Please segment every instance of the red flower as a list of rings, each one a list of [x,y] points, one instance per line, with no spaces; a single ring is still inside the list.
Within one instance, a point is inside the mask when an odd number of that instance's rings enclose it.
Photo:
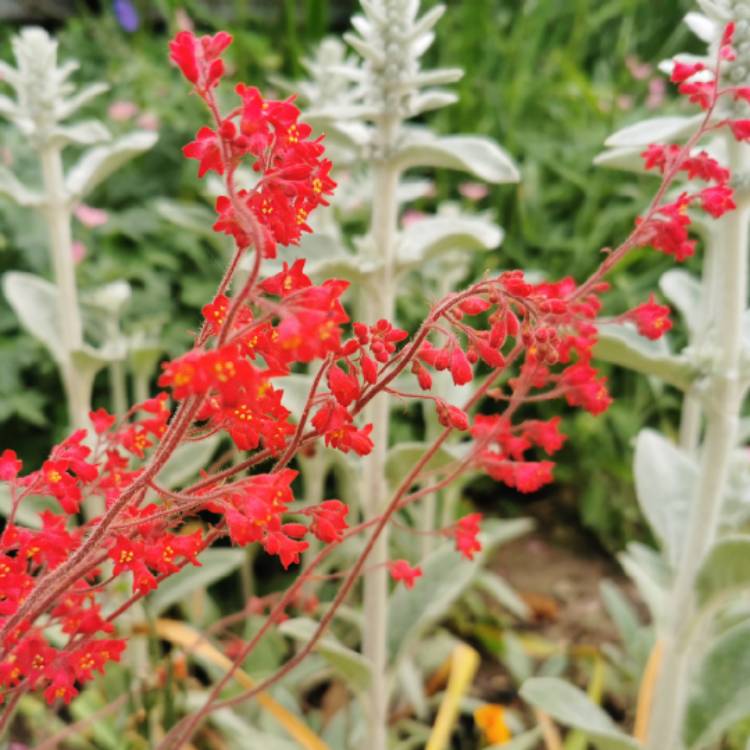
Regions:
[[[482,514],[478,513],[473,513],[462,518],[456,523],[452,530],[457,551],[469,560],[473,560],[475,553],[481,551],[481,544],[477,538],[480,531],[480,523],[482,519]]]
[[[221,148],[221,144],[215,132],[211,129],[207,127],[202,127],[198,132],[195,140],[183,147],[182,151],[186,157],[195,159],[199,161],[199,166],[198,177],[201,178],[209,171],[214,170],[220,175],[224,173],[224,163]]]
[[[688,97],[690,101],[705,110],[712,106],[716,97],[715,86],[714,82],[691,82],[687,81],[680,84],[678,88],[679,92]]]
[[[325,434],[325,444],[346,453],[352,450],[360,455],[368,455],[374,446],[370,436],[373,426],[369,424],[359,430],[353,423],[351,417],[345,408],[330,400],[319,409],[312,419],[312,423],[319,433]]]
[[[116,421],[116,416],[109,414],[104,408],[100,408],[94,411],[89,412],[89,418],[96,433],[100,435],[108,431]]]
[[[725,213],[736,208],[733,198],[733,192],[732,188],[726,185],[719,185],[703,189],[700,193],[701,205],[705,211],[715,218],[719,218]]]
[[[682,83],[700,71],[704,70],[705,66],[699,62],[687,64],[675,60],[670,80],[674,83]]]
[[[10,449],[6,449],[0,456],[0,480],[5,481],[11,481],[15,479],[22,467],[22,462],[18,460],[16,452]]]
[[[473,377],[473,373],[471,365],[465,354],[461,348],[457,346],[451,351],[450,370],[453,381],[456,385],[463,385],[470,382]]]
[[[738,120],[732,120],[728,121],[729,126],[736,140],[741,141],[750,140],[750,119],[742,119]]]
[[[438,419],[443,426],[463,431],[467,430],[469,425],[468,418],[464,411],[457,407],[438,400],[436,403]]]
[[[318,539],[326,543],[333,543],[341,541],[343,532],[347,529],[346,517],[348,513],[348,507],[339,500],[326,500],[316,506],[302,511],[313,518],[310,529]]]
[[[407,589],[413,589],[416,579],[424,575],[420,566],[413,567],[405,560],[401,559],[388,562],[389,571],[394,581],[403,581]]]
[[[312,282],[304,273],[305,259],[297,259],[290,268],[286,261],[283,265],[282,271],[268,278],[262,282],[261,286],[265,292],[276,295],[281,297],[285,297],[299,290],[312,286]]]
[[[357,379],[354,375],[345,373],[342,368],[337,365],[333,365],[328,371],[327,376],[328,385],[335,398],[344,407],[348,406],[359,397],[361,390]]]
[[[659,338],[672,328],[672,323],[669,317],[670,309],[666,306],[659,305],[655,302],[654,295],[651,294],[648,301],[631,310],[626,316],[635,323],[640,334],[650,339],[655,340]]]

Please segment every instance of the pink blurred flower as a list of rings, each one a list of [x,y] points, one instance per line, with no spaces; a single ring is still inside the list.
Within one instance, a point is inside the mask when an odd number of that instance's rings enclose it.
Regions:
[[[183,31],[194,32],[194,25],[186,10],[182,8],[178,8],[175,13],[175,20],[178,31]]]
[[[459,193],[468,200],[477,201],[481,200],[487,196],[489,191],[486,185],[475,182],[462,182],[458,187]]]
[[[621,110],[626,111],[632,109],[634,102],[633,97],[629,95],[621,95],[617,97],[617,107]]]
[[[666,84],[664,79],[659,77],[660,78],[654,78],[649,81],[649,94],[646,103],[646,107],[650,109],[658,109],[662,104],[666,95]]]
[[[628,55],[625,60],[626,66],[635,80],[645,80],[652,73],[652,66],[639,60],[638,56],[632,55]]]
[[[126,121],[131,119],[138,113],[139,109],[135,103],[128,101],[121,100],[113,103],[108,109],[108,114],[111,119],[115,121]]]
[[[405,211],[402,217],[402,224],[404,228],[406,228],[424,220],[428,215],[424,212],[412,209]]]
[[[84,243],[80,241],[74,241],[72,244],[72,253],[73,259],[76,264],[81,263],[85,258],[87,254],[87,249]]]
[[[160,121],[157,115],[151,112],[145,112],[139,116],[137,120],[137,125],[143,129],[155,131],[159,129]]]
[[[109,215],[105,210],[86,205],[81,203],[75,210],[74,215],[83,225],[89,228],[93,228],[101,226],[107,223],[109,219]]]

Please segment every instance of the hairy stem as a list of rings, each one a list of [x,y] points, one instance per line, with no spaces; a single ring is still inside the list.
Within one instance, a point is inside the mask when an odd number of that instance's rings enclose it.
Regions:
[[[690,625],[695,614],[694,585],[700,567],[716,538],[730,473],[730,459],[737,442],[739,418],[743,395],[739,369],[742,350],[742,321],[747,302],[748,232],[750,217],[750,201],[745,193],[739,193],[737,210],[722,219],[723,243],[722,284],[722,304],[716,315],[716,333],[718,352],[705,401],[706,421],[705,437],[700,453],[700,471],[689,519],[686,538],[672,588],[670,614],[663,626],[665,650],[657,687],[657,695],[648,735],[647,750],[682,747],[682,728],[688,696],[691,670],[699,653],[699,640],[691,636]],[[747,148],[729,137],[728,142],[731,170],[739,175],[745,173],[750,162]]]
[[[77,371],[71,353],[81,348],[83,340],[72,248],[71,217],[70,208],[66,194],[61,153],[58,147],[47,145],[39,152],[46,202],[44,213],[47,225],[50,250],[58,299],[57,312],[64,361],[59,363],[68,406],[70,424],[75,429],[88,426],[88,413],[90,409],[90,396],[87,379],[83,379]]]
[[[386,635],[388,588],[388,528],[384,527],[382,533],[375,539],[370,560],[371,568],[364,577],[364,615],[363,652],[371,663],[372,677],[368,698],[368,710],[370,725],[368,750],[385,750],[387,742],[387,718],[388,700]],[[397,117],[384,118],[380,126],[379,140],[383,153],[375,169],[374,196],[371,224],[373,238],[382,263],[382,271],[374,281],[374,292],[369,312],[371,324],[380,319],[392,320],[395,309],[394,284],[394,256],[398,207],[396,193],[399,176],[398,169],[389,162],[389,154],[398,126]],[[361,496],[365,518],[370,520],[382,514],[389,495],[385,468],[389,441],[390,407],[388,394],[380,393],[366,408],[366,419],[374,425],[372,436],[374,446],[365,463]]]

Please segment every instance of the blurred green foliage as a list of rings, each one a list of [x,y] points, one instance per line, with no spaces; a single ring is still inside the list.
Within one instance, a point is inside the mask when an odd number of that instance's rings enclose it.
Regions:
[[[599,249],[623,239],[654,187],[653,181],[593,167],[592,162],[608,133],[647,114],[649,97],[658,99],[656,62],[692,44],[680,20],[692,4],[686,0],[655,4],[650,0],[475,0],[451,3],[438,28],[432,63],[463,67],[467,74],[457,86],[460,102],[430,117],[441,132],[485,133],[497,139],[519,163],[524,177],[517,190],[491,189],[479,206],[493,209],[508,235],[499,253],[481,260],[485,266],[533,268],[552,278],[570,274],[581,279],[595,267]],[[58,29],[62,57],[80,60],[79,81],[105,80],[112,89],[90,106],[99,117],[115,102],[133,102],[138,112],[121,124],[104,117],[115,134],[145,115],[158,122],[160,137],[156,147],[103,185],[88,202],[110,212],[110,222],[95,230],[76,225],[76,237],[87,246],[87,257],[79,268],[81,285],[87,288],[125,277],[136,287],[126,320],[126,328],[157,334],[167,354],[180,352],[197,324],[199,307],[208,300],[223,269],[226,245],[203,234],[184,231],[158,211],[160,198],[209,205],[195,176],[195,165],[184,161],[179,150],[202,123],[200,102],[187,96],[167,58],[166,42],[181,17],[190,17],[199,31],[228,28],[236,39],[230,55],[234,78],[263,85],[270,74],[301,75],[300,57],[325,34],[346,29],[355,0],[284,0],[212,2],[163,0],[137,3],[142,25],[133,35],[121,29],[108,3],[99,15],[82,10]],[[608,547],[617,548],[641,530],[631,490],[629,441],[643,423],[674,424],[677,402],[668,392],[656,391],[645,379],[614,371],[610,379],[618,401],[606,416],[568,415],[569,441],[558,470],[560,498],[577,506],[584,521]],[[0,346],[5,365],[0,374],[0,417],[5,444],[12,444],[32,463],[39,461],[64,426],[59,384],[44,352],[19,331],[4,300],[0,302]],[[48,274],[42,229],[27,213],[0,206],[0,272],[18,268]],[[645,252],[613,279],[616,308],[642,299],[669,262]],[[6,127],[2,129],[3,154],[21,174],[32,174],[22,148]],[[438,176],[438,201],[458,198],[459,178],[445,173]],[[7,23],[0,32],[0,54],[7,59],[12,27]],[[654,113],[678,106],[668,98]],[[100,388],[99,401],[106,406],[106,388]]]

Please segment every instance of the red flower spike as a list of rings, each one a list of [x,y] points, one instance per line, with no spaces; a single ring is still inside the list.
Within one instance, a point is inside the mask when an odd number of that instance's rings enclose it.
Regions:
[[[388,562],[388,566],[391,577],[396,581],[402,581],[407,589],[413,589],[416,579],[424,575],[420,566],[413,567],[405,560],[402,559]]]

